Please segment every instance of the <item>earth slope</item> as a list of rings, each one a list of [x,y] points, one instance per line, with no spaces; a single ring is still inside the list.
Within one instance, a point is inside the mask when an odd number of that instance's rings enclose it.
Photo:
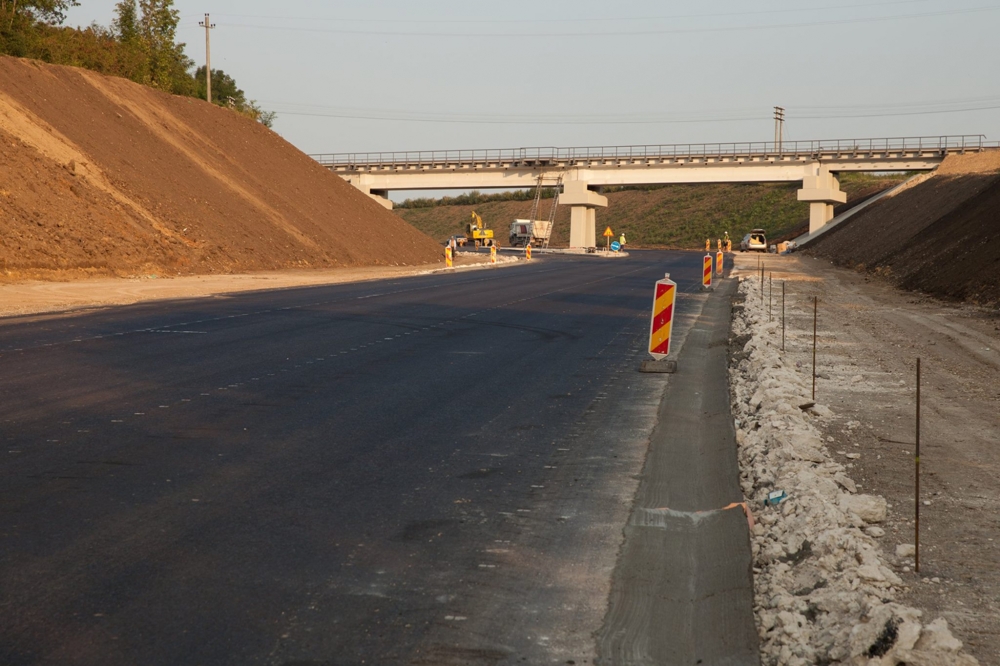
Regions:
[[[996,232],[1000,224],[1000,150],[987,153],[949,157],[933,175],[891,197],[884,198],[815,241],[809,250],[842,265],[873,272],[906,289],[916,290],[942,297],[984,304],[1000,304],[1000,235]]]
[[[105,77],[89,71],[0,56],[0,270],[0,279],[62,278],[93,274],[203,273],[305,267],[417,264],[438,261],[441,249],[432,240],[326,170],[270,130],[231,111],[198,100],[165,94],[123,79]]]

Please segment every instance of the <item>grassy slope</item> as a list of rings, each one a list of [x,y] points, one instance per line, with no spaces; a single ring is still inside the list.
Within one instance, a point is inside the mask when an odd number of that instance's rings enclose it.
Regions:
[[[703,247],[706,238],[718,239],[726,230],[736,243],[752,228],[764,228],[770,236],[777,236],[808,219],[808,205],[795,200],[799,183],[676,185],[606,192],[609,208],[597,210],[598,235],[609,225],[617,235],[624,230],[633,245],[691,248]],[[494,229],[501,244],[506,245],[510,221],[528,217],[532,202],[484,202],[474,206],[440,206],[428,208],[397,209],[396,213],[425,233],[442,241],[453,234],[462,233],[473,209],[480,214],[489,228]],[[852,174],[842,179],[842,189],[847,192],[850,200],[901,182],[906,177],[899,175],[877,177],[864,174]],[[564,246],[568,243],[569,223],[569,207],[559,207],[552,245]],[[540,217],[547,217],[551,200],[542,200]]]

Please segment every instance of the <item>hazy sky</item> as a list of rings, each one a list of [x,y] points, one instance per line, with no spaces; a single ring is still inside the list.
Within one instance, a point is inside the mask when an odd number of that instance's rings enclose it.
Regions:
[[[715,0],[687,3],[645,0],[506,0],[497,3],[468,0],[282,0],[177,0],[188,56],[204,62],[204,31],[197,25],[207,10],[218,27],[212,33],[213,66],[232,75],[250,98],[279,113],[274,129],[307,153],[538,146],[566,146],[772,140],[772,106],[787,108],[786,140],[983,133],[1000,140],[1000,2],[996,0],[808,0]],[[110,22],[115,0],[86,0],[70,14],[69,25]]]

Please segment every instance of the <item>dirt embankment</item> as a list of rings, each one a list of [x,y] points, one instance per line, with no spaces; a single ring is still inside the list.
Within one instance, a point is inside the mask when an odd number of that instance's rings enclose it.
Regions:
[[[88,275],[183,274],[311,267],[423,264],[440,260],[440,248],[432,240],[327,171],[271,131],[231,111],[197,100],[169,95],[120,79],[106,77],[84,70],[0,56],[0,270],[0,281],[30,278],[63,279]]]
[[[816,241],[810,249],[815,255],[832,259],[836,264],[876,273],[898,286],[947,298],[983,304],[1000,304],[1000,235],[997,231],[1000,220],[1000,150],[981,154],[949,157],[932,177],[891,197],[883,199]]]

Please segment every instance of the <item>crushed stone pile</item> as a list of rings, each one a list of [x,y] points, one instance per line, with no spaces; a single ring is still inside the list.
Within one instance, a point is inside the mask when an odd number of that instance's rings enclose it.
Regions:
[[[809,252],[843,266],[873,273],[904,289],[919,291],[945,298],[987,305],[1000,304],[1000,280],[995,279],[1000,263],[1000,235],[996,231],[1000,216],[1000,149],[981,153],[949,156],[931,176],[875,203],[849,220],[828,232],[809,245]]]
[[[270,130],[230,110],[195,99],[170,95],[122,79],[103,76],[86,70],[0,56],[0,281],[30,278],[59,279],[98,275],[222,273],[293,268],[421,264],[441,261],[441,248],[432,240],[324,168]]]
[[[787,365],[782,359],[780,322],[768,322],[767,308],[756,297],[760,279],[748,277],[741,280],[742,304],[734,307],[730,379],[743,491],[757,521],[751,531],[754,562],[755,608],[764,665],[803,666],[810,664],[849,664],[853,666],[971,666],[979,662],[962,651],[962,643],[951,634],[944,618],[924,623],[922,611],[893,602],[905,584],[886,562],[877,540],[886,534],[878,524],[886,518],[887,504],[881,496],[860,494],[846,467],[832,459],[815,424],[834,415],[828,407],[810,401],[810,369]]]

